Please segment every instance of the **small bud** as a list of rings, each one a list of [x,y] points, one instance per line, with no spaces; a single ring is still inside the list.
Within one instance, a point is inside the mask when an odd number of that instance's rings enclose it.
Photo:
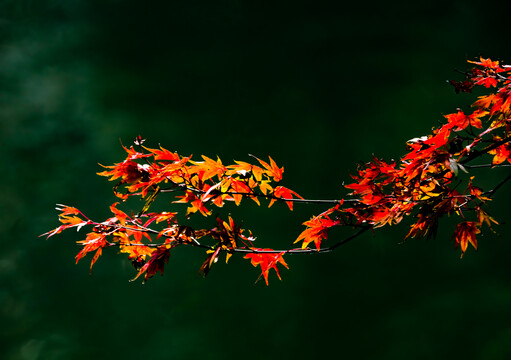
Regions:
[[[134,141],[134,144],[138,146],[142,145],[145,141],[145,139],[142,139],[140,135],[136,137]]]

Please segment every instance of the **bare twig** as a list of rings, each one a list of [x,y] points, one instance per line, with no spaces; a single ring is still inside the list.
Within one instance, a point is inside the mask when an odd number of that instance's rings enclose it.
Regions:
[[[493,197],[493,196],[499,188],[501,188],[507,181],[511,180],[511,174],[504,179],[493,189],[489,191],[488,190],[489,196],[489,197]]]

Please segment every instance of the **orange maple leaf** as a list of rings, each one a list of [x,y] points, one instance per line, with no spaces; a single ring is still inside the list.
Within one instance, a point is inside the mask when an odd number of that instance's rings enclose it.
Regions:
[[[111,211],[123,226],[124,226],[127,218],[129,218],[129,216],[122,211],[117,209],[116,206],[116,205],[120,203],[116,202],[110,206],[110,209]]]
[[[160,145],[160,150],[156,149],[146,148],[148,147],[142,147],[145,149],[149,151],[154,154],[154,158],[155,160],[166,161],[178,161],[180,158],[178,154],[174,152],[174,153],[168,150],[163,148]]]
[[[200,211],[203,216],[209,216],[212,212],[204,206],[204,202],[199,198],[191,191],[187,190],[183,196],[176,196],[176,198],[180,200],[175,200],[174,203],[189,203],[191,206],[187,208],[187,215]]]
[[[476,234],[480,233],[479,224],[473,221],[466,221],[457,225],[456,229],[452,237],[455,239],[455,244],[456,248],[460,245],[462,253],[461,256],[465,253],[469,242],[477,251],[477,245]]]
[[[282,178],[282,175],[284,171],[284,168],[279,168],[275,162],[271,157],[269,157],[270,161],[270,165],[264,161],[259,159],[258,158],[254,156],[259,162],[266,170],[265,173],[269,176],[267,177],[272,177],[275,182],[279,182]]]
[[[85,225],[85,223],[87,222],[82,219],[75,216],[62,216],[62,215],[59,217],[59,221],[64,224],[70,227],[74,226]]]
[[[244,178],[249,177],[253,175],[257,182],[262,182],[262,176],[265,171],[261,167],[245,162],[235,160],[236,165],[229,165],[228,168],[227,175],[232,175],[236,174]]]
[[[476,211],[479,226],[483,226],[481,225],[485,222],[490,229],[492,228],[491,222],[498,225],[499,223],[485,211],[480,207],[476,207],[475,211]]]
[[[472,106],[481,108],[486,109],[490,108],[490,106],[494,103],[495,103],[497,95],[493,94],[490,94],[485,96],[480,96],[478,99],[480,100],[475,101],[473,105]]]
[[[205,160],[202,162],[189,161],[195,166],[189,168],[189,173],[192,174],[197,173],[199,177],[203,182],[214,177],[217,176],[219,180],[223,177],[221,176],[226,173],[227,169],[222,163],[218,157],[216,161],[203,155],[201,157]]]
[[[470,176],[469,182],[467,186],[467,188],[472,196],[474,196],[478,199],[483,202],[491,200],[491,198],[484,196],[483,191],[481,188],[473,185],[472,182],[474,178],[474,176],[472,176],[471,178]]]
[[[156,221],[156,223],[159,223],[163,221],[168,221],[175,218],[177,216],[177,212],[160,212],[162,213],[150,214],[153,215],[155,217]]]
[[[90,224],[89,219],[85,220],[73,215],[80,215],[85,217],[79,210],[73,207],[68,206],[60,204],[57,204],[56,210],[62,211],[59,215],[59,221],[64,224],[50,231],[40,235],[41,236],[47,236],[47,238],[55,235],[68,228],[75,227],[79,230],[84,226]]]
[[[60,213],[59,216],[70,215],[78,215],[82,213],[76,208],[60,204],[57,204],[56,210],[61,211],[61,215]]]
[[[148,255],[152,255],[152,253],[156,250],[154,247],[150,247],[143,245],[121,245],[120,248],[120,252],[123,253],[127,253],[130,260],[137,259],[135,258],[140,258],[144,259]]]

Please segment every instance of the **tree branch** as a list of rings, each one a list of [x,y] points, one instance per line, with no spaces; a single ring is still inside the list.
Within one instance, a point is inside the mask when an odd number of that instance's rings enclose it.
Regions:
[[[463,165],[470,161],[471,161],[478,157],[483,155],[496,148],[510,141],[511,141],[511,135],[508,136],[490,145],[483,149],[469,153],[466,158],[458,162],[459,163]]]

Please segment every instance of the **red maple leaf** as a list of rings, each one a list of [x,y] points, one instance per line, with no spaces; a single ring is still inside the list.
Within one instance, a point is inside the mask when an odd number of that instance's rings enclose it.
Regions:
[[[453,130],[458,131],[464,130],[469,125],[479,129],[483,128],[482,127],[482,123],[480,118],[488,114],[488,112],[480,110],[476,110],[473,114],[469,115],[465,115],[463,111],[459,110],[457,113],[451,114],[445,116],[448,120],[449,124],[456,128]]]
[[[295,243],[303,239],[302,249],[306,249],[310,242],[314,242],[318,251],[320,250],[322,240],[328,238],[328,231],[331,227],[339,225],[341,221],[331,219],[328,215],[337,210],[339,206],[336,206],[313,218],[303,223],[303,225],[307,226],[307,229],[303,231],[295,241]]]
[[[275,198],[272,198],[270,202],[268,207],[271,207],[276,200],[276,198],[286,199],[293,199],[293,195],[301,199],[304,199],[300,195],[293,191],[285,187],[281,186],[277,186],[274,190],[273,195]],[[290,210],[293,210],[293,202],[291,201],[285,201],[288,206]]]
[[[471,63],[485,67],[492,69],[499,70],[504,70],[499,65],[499,61],[492,61],[490,58],[486,59],[482,58],[484,57],[480,57],[480,61],[479,62],[473,61],[466,61],[470,63]]]
[[[255,267],[260,266],[262,272],[258,279],[263,276],[267,285],[269,285],[268,279],[269,271],[272,269],[274,269],[279,279],[281,279],[277,266],[279,262],[287,268],[289,268],[283,258],[284,252],[276,253],[265,253],[267,252],[257,253],[255,252],[247,254],[244,258],[251,259],[251,264]],[[252,249],[259,251],[272,251],[272,249]]]
[[[511,163],[511,143],[507,142],[488,152],[493,155],[494,155],[492,162],[493,165],[497,165],[502,163],[507,160]],[[493,140],[497,142],[502,140],[499,136],[495,136]]]
[[[76,263],[85,256],[88,252],[96,251],[95,255],[94,255],[90,265],[90,269],[91,271],[94,264],[102,253],[102,249],[107,246],[110,245],[106,238],[104,234],[93,232],[88,233],[86,239],[82,241],[77,241],[84,246],[81,251],[77,254],[76,259]]]

